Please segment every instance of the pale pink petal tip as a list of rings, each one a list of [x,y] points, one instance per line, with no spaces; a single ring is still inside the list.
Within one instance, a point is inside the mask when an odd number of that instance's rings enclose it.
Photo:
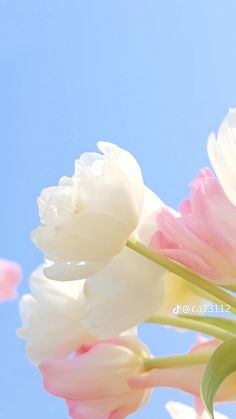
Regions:
[[[103,341],[99,341],[88,347],[83,349],[81,354],[79,350],[74,356],[63,359],[45,360],[39,364],[39,369],[42,374],[45,389],[50,393],[58,397],[64,398],[67,402],[70,417],[74,419],[123,419],[140,408],[148,401],[150,393],[146,388],[140,390],[132,389],[129,385],[129,377],[139,374],[137,373],[142,370],[142,363],[140,359],[141,350],[147,350],[141,343],[132,338],[123,338],[119,337],[114,339]]]
[[[22,270],[20,266],[17,263],[2,259],[0,259],[0,302],[2,302],[15,299],[17,296],[17,287],[21,279],[22,274]]]
[[[235,239],[236,229],[235,221],[236,217],[236,206],[230,202],[220,184],[209,168],[203,168],[197,175],[191,184],[191,190],[190,197],[186,199],[180,204],[179,213],[178,215],[173,214],[168,208],[161,209],[157,214],[156,218],[157,228],[150,242],[150,246],[157,252],[186,266],[200,275],[210,280],[227,285],[234,284],[236,276],[236,265],[235,261],[236,243]]]

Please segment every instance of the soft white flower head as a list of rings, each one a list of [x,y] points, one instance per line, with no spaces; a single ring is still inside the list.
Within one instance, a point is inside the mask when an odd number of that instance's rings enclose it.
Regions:
[[[236,136],[236,109],[230,109],[227,115],[220,126],[217,137],[217,139],[214,133],[210,134],[208,141],[208,152],[209,158],[214,169],[225,192],[228,197],[235,206],[236,204]]]
[[[85,309],[81,322],[92,334],[101,338],[109,338],[115,336],[128,329],[144,321],[156,313],[164,298],[164,284],[163,277],[164,269],[154,263],[141,255],[126,247],[118,256],[114,257],[110,263],[105,268],[86,280],[85,287]]]
[[[96,339],[89,335],[85,328],[81,327],[80,320],[84,305],[84,300],[83,289],[84,281],[63,282],[53,281],[46,278],[43,273],[43,266],[41,266],[31,275],[30,282],[31,294],[26,294],[21,298],[20,305],[20,313],[23,324],[21,328],[17,330],[17,335],[27,341],[27,355],[32,362],[38,363],[46,359],[52,359],[61,358],[78,349],[80,345],[87,344],[92,342]]]
[[[156,313],[163,301],[164,297],[164,275],[166,271],[161,267],[143,256],[126,247],[121,253],[113,258],[104,268],[87,279],[85,283],[85,309],[81,322],[92,334],[101,338],[109,338],[115,336],[128,329],[144,321]],[[139,239],[142,230],[142,241],[148,245],[150,231],[156,227],[152,220],[152,214],[156,212],[163,204],[157,196],[145,186],[144,203],[140,220],[139,225],[135,231],[135,236]]]
[[[121,252],[129,236],[135,229],[139,222],[143,207],[144,189],[142,175],[138,164],[131,154],[111,143],[99,142],[98,147],[103,154],[95,153],[84,153],[75,164],[75,171],[72,178],[62,178],[58,186],[49,188],[43,190],[38,201],[41,224],[32,234],[32,240],[39,249],[43,251],[48,259],[56,263],[45,272],[47,276],[56,279],[61,279],[60,276],[71,279],[82,278],[100,269],[114,256]]]
[[[171,401],[170,401],[165,406],[168,412],[169,412],[172,419],[210,419],[210,418],[209,414],[205,411],[199,416],[193,408],[186,405],[182,403]],[[220,413],[215,411],[214,413],[215,419],[230,419],[226,416]]]

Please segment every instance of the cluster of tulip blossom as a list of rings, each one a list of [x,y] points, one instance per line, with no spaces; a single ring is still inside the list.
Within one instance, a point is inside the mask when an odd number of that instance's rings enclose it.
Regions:
[[[173,306],[186,304],[191,305],[212,301],[218,304],[228,304],[235,314],[236,306],[233,291],[236,281],[236,110],[231,109],[219,129],[217,139],[213,133],[209,138],[208,149],[209,158],[216,175],[208,168],[201,169],[191,185],[190,197],[181,204],[178,212],[168,207],[150,190],[144,185],[141,170],[135,158],[128,152],[111,143],[98,142],[99,153],[84,153],[75,163],[74,176],[61,178],[58,185],[44,189],[38,200],[40,226],[32,232],[32,241],[45,255],[45,263],[34,271],[30,279],[30,294],[23,295],[20,302],[22,326],[17,332],[18,336],[26,340],[26,349],[29,360],[38,367],[42,375],[45,389],[53,395],[65,399],[70,417],[76,419],[124,419],[147,403],[154,387],[174,387],[194,396],[194,408],[172,401],[166,404],[166,408],[172,419],[228,419],[225,415],[210,410],[204,391],[200,393],[201,383],[211,360],[224,343],[233,344],[236,334],[224,321],[218,324],[204,321],[204,316],[195,319],[191,316],[173,316]],[[137,326],[145,321],[193,330],[210,337],[199,336],[189,353],[155,358],[137,336]],[[236,401],[236,367],[224,380],[215,397],[216,402]]]

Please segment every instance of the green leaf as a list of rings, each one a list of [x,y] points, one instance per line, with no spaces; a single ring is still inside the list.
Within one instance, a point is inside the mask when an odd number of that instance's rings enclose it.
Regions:
[[[209,324],[229,332],[232,334],[236,335],[236,320],[232,319],[217,317],[204,316],[190,315],[180,315],[177,317],[182,317],[201,322],[202,323]]]
[[[236,371],[236,359],[235,355],[236,349],[236,338],[227,341],[217,348],[213,354],[208,364],[205,372],[203,378],[201,389],[201,395],[207,409],[209,413],[211,418],[214,419],[213,407],[214,399],[218,390],[225,379],[234,372]]]

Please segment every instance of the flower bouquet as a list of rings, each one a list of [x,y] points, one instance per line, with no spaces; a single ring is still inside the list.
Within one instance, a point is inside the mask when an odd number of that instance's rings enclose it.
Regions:
[[[85,153],[76,161],[73,177],[61,177],[58,185],[44,189],[38,199],[40,226],[32,232],[32,241],[45,255],[45,263],[37,268],[30,277],[30,294],[23,295],[20,302],[21,325],[16,334],[26,340],[27,356],[41,371],[45,389],[53,395],[65,399],[70,417],[76,419],[123,419],[147,403],[154,387],[174,387],[194,396],[194,408],[172,401],[165,406],[172,419],[227,419],[224,415],[214,411],[214,403],[236,401],[236,296],[236,158],[236,110],[230,110],[219,129],[218,135],[211,134],[208,141],[208,154],[214,172],[209,168],[201,169],[191,184],[189,197],[180,204],[178,212],[169,207],[145,185],[139,165],[130,153],[113,144],[105,142],[98,142],[99,153]],[[137,326],[144,322],[199,332],[199,337],[188,353],[154,358],[146,346],[138,337]]]

